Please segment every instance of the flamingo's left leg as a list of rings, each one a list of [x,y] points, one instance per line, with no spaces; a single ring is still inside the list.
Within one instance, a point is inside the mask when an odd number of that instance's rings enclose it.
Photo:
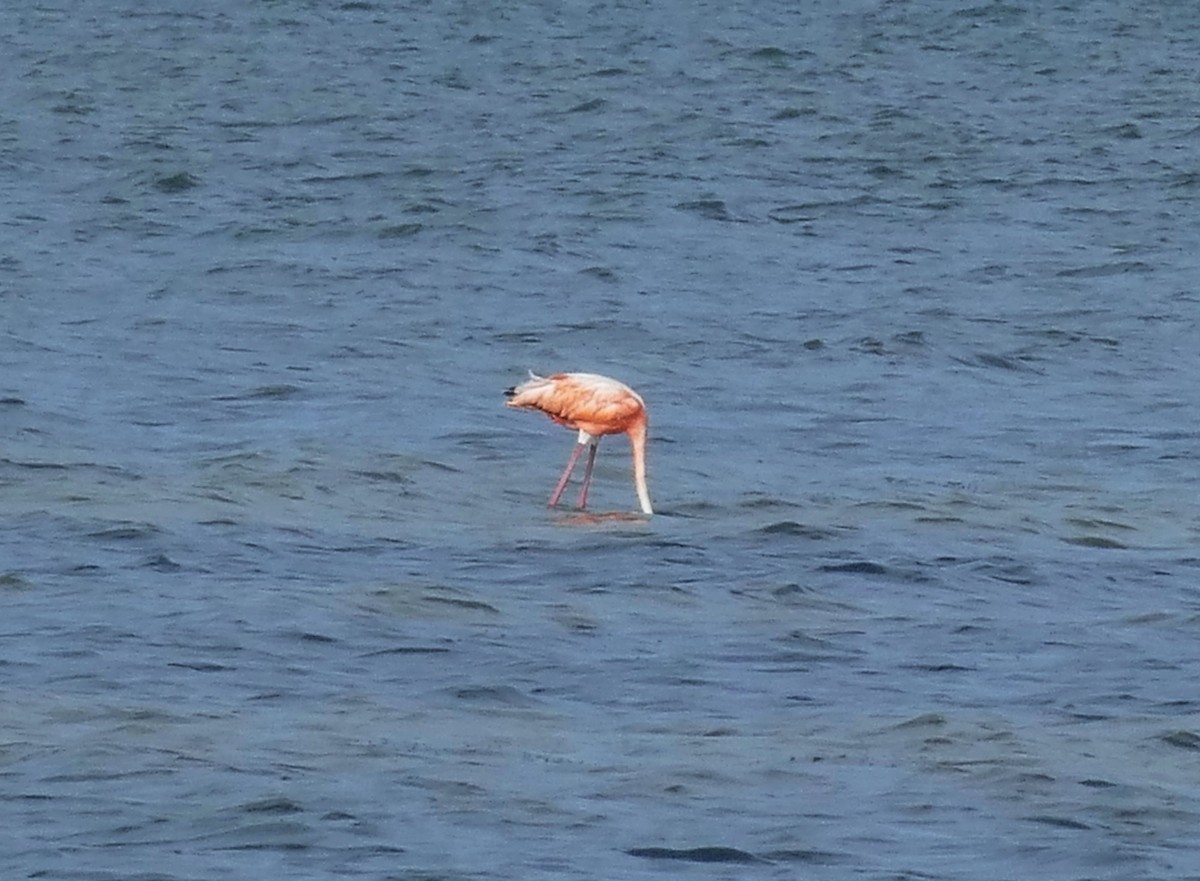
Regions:
[[[584,446],[582,443],[577,443],[574,448],[565,469],[562,474],[548,503],[548,507],[554,508],[559,501],[563,493]]]

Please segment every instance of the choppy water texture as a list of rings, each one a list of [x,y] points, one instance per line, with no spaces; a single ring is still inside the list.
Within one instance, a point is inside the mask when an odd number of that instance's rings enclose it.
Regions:
[[[461,3],[218,2],[193,6],[95,1],[72,5],[6,4],[0,14],[0,202],[0,865],[6,878],[129,879],[267,878],[1185,878],[1200,872],[1200,552],[1197,118],[1200,6],[1161,2]],[[626,443],[603,442],[589,517],[543,507],[573,438],[544,420],[503,409],[501,391],[530,369],[609,372],[637,387],[650,405],[653,519],[634,518]]]

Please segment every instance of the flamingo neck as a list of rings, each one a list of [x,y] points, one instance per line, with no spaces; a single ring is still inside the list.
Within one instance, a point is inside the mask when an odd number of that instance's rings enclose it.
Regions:
[[[631,442],[635,486],[642,512],[648,515],[653,514],[646,479],[646,458],[645,451],[647,431],[646,422],[643,418],[627,431]]]

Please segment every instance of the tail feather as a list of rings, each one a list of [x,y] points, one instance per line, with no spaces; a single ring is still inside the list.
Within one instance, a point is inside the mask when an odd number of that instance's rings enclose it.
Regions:
[[[535,387],[543,385],[547,382],[546,378],[539,376],[531,371],[529,371],[529,380],[516,386],[508,388],[504,392],[505,397],[510,400],[519,395]]]

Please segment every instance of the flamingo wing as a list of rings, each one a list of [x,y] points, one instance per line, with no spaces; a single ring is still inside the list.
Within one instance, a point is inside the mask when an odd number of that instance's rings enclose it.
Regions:
[[[546,378],[531,374],[530,380],[507,391],[508,406],[539,410],[558,423],[570,428],[583,430],[594,436],[623,432],[644,412],[644,403],[638,395],[622,383],[604,376],[582,373],[559,373]]]

